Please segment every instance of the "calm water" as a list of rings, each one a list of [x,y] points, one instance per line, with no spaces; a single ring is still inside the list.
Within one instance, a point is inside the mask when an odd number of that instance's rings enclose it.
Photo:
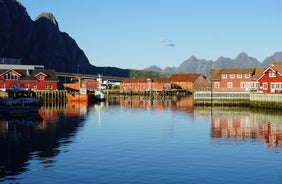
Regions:
[[[213,109],[193,108],[191,98],[177,101],[157,101],[121,100],[117,102],[88,105],[83,103],[41,108],[40,113],[23,117],[0,117],[0,182],[7,183],[49,183],[155,183],[257,183],[282,183],[282,115],[263,111],[251,111],[247,109],[221,108]]]

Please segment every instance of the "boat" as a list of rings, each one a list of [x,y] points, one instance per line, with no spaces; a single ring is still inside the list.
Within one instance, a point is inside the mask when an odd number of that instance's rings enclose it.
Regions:
[[[95,91],[95,101],[102,101],[106,100],[106,94],[102,89],[102,80],[100,75],[99,74],[97,79],[98,83],[98,87]]]
[[[106,96],[105,92],[99,89],[97,90],[95,90],[95,101],[102,101],[106,100]]]
[[[43,100],[41,98],[37,98],[35,92],[29,89],[15,88],[11,88],[13,89],[6,89],[6,93],[8,94],[8,97],[1,97],[0,100],[0,111],[1,113],[14,114],[23,113],[38,112],[38,111],[43,104]]]

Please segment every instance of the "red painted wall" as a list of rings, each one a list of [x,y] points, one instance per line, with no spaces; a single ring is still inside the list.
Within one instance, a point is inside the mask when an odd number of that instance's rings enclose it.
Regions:
[[[259,90],[264,92],[265,93],[270,93],[271,91],[271,83],[274,82],[278,82],[282,83],[282,77],[277,71],[276,76],[277,77],[269,77],[269,76],[268,72],[272,70],[270,69],[266,71],[265,72],[264,74],[259,80],[260,89]],[[267,89],[263,89],[263,83],[267,83]],[[275,92],[277,92],[276,90]]]
[[[215,81],[214,79],[212,82],[212,86],[211,86],[213,91],[218,92],[246,92],[246,90],[245,88],[241,88],[240,85],[241,82],[255,82],[251,80],[251,74],[249,78],[245,78],[245,74],[242,74],[242,78],[237,78],[237,74],[235,74],[234,78],[230,78],[230,74],[227,74],[227,78],[222,78],[222,76],[221,75],[221,80]],[[215,83],[218,82],[220,83],[220,87],[219,88],[215,88]],[[228,88],[228,82],[232,82],[232,88]]]

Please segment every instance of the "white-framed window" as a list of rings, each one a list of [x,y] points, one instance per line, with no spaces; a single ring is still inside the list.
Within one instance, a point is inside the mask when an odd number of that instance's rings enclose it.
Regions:
[[[274,82],[272,83],[271,84],[271,89],[278,90],[282,90],[282,83],[280,82]]]
[[[227,88],[233,88],[233,83],[232,82],[228,82],[227,84]]]
[[[230,76],[230,78],[235,78],[235,74],[231,73]]]
[[[268,88],[268,83],[264,82],[262,85],[264,90],[267,90]]]
[[[215,88],[220,88],[220,83],[219,82],[215,82],[214,85]]]
[[[242,78],[242,74],[240,73],[238,73],[237,76],[237,78]]]
[[[7,80],[18,80],[18,76],[14,73],[12,72],[8,72],[4,75],[4,79]]]
[[[42,75],[41,75],[37,78],[40,80],[44,80],[46,78]]]
[[[53,89],[53,85],[51,83],[49,86],[51,90]]]
[[[240,88],[245,88],[245,82],[240,82]]]
[[[225,79],[227,78],[227,74],[222,74],[222,78]]]
[[[26,84],[26,88],[30,88],[30,84]]]
[[[49,86],[48,84],[45,84],[45,88],[46,90],[50,87]]]
[[[258,88],[259,86],[259,82],[251,82],[251,88]]]
[[[6,88],[6,85],[4,84],[2,84],[2,88]]]
[[[35,90],[37,90],[37,85],[34,85],[33,88]]]
[[[269,77],[276,77],[276,72],[270,71],[272,72],[267,73],[269,74]]]
[[[248,73],[246,73],[245,76],[245,78],[250,78],[250,74]]]

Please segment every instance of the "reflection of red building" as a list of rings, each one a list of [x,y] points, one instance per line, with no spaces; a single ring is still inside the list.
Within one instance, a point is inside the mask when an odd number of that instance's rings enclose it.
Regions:
[[[282,127],[281,123],[261,122],[261,119],[256,117],[256,115],[246,112],[239,112],[235,113],[231,111],[222,111],[218,112],[213,112],[212,118],[211,137],[214,138],[231,138],[254,139],[264,139],[267,144],[271,147],[278,146],[282,145]],[[258,119],[258,121],[255,120]]]
[[[193,112],[193,98],[191,97],[187,98],[182,98],[176,101],[170,100],[164,100],[166,101],[160,100],[149,100],[131,99],[120,99],[120,105],[125,107],[136,108],[153,108],[159,111],[162,111],[168,108],[172,109],[173,110],[177,110]]]

